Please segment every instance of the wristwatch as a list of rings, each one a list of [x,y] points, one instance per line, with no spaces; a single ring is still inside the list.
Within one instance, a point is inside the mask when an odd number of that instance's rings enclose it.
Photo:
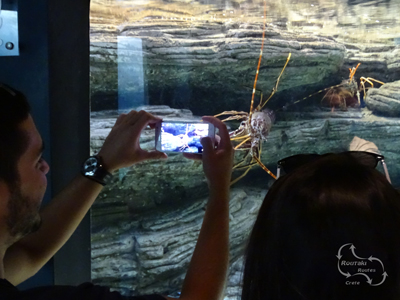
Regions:
[[[100,156],[90,156],[83,164],[81,170],[81,174],[86,177],[103,185],[103,186],[107,184],[110,180],[112,178],[112,174],[110,173],[104,168],[102,160]]]

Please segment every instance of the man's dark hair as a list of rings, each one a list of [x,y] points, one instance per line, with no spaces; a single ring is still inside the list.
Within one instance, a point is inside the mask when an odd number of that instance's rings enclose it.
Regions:
[[[19,178],[17,167],[18,160],[25,151],[28,144],[28,136],[18,126],[29,117],[30,107],[25,96],[20,92],[10,87],[0,83],[0,179],[6,182],[10,187],[14,187]]]
[[[359,164],[354,158],[343,154],[330,155],[297,169],[277,180],[270,189],[261,207],[250,238],[246,255],[243,282],[242,300],[334,300],[351,299],[355,300],[376,299],[394,300],[400,298],[400,198],[398,193],[380,172],[375,169]],[[338,270],[339,260],[347,256],[355,261],[349,249],[352,243],[355,247],[357,256],[365,261],[372,256],[381,261],[388,276],[381,284],[377,285],[383,278],[383,269],[378,265],[372,281],[376,286],[367,283],[367,279],[352,272],[348,279]],[[348,285],[348,281],[358,281],[361,285]]]

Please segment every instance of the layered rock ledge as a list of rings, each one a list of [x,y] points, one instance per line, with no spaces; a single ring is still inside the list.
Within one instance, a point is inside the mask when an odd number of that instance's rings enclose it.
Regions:
[[[233,108],[241,110],[248,109],[261,46],[262,24],[241,24],[237,22],[222,23],[218,22],[191,22],[183,20],[149,20],[148,22],[122,26],[113,33],[104,33],[100,28],[92,27],[91,54],[92,104],[95,110],[107,109],[116,106],[118,87],[118,63],[120,69],[125,67],[136,75],[134,68],[140,68],[140,60],[144,60],[143,81],[130,83],[127,93],[135,95],[143,89],[148,97],[148,104],[156,105],[165,104],[174,107],[186,107],[199,114],[206,113],[205,108],[214,112]],[[279,86],[279,91],[298,89],[305,85],[313,85],[326,81],[330,84],[332,75],[337,73],[342,65],[345,54],[345,46],[329,38],[299,33],[293,33],[273,27],[267,27],[263,56],[257,87],[266,94],[271,91],[285,63],[290,52],[292,57],[284,73]],[[118,51],[117,35],[132,41],[136,40],[142,43],[141,50]]]
[[[388,83],[379,88],[380,89],[374,88],[369,90],[367,97],[365,100],[368,108],[376,114],[391,117],[400,117],[400,81],[396,81],[394,82]]]
[[[204,214],[207,197],[191,197],[179,206],[151,210],[140,214],[120,215],[117,222],[112,225],[105,218],[96,216],[96,211],[92,212],[96,228],[102,228],[92,232],[92,278],[94,282],[107,285],[120,291],[126,295],[132,295],[158,293],[169,295],[178,295],[183,280],[194,249]],[[229,287],[234,296],[238,295],[241,266],[241,259],[245,242],[253,224],[266,190],[249,188],[245,189],[232,189],[230,204],[230,233],[231,261],[232,265],[230,273],[232,283]]]
[[[219,10],[212,6],[192,4],[186,8],[184,4],[164,3],[155,8],[153,3],[134,3],[136,11],[127,4],[127,8],[117,7],[114,15],[92,17],[91,32],[91,71],[92,105],[93,110],[114,109],[118,108],[118,95],[134,98],[142,104],[167,105],[177,108],[186,107],[199,115],[233,109],[248,110],[261,45],[262,27],[260,4],[240,3],[244,16],[236,9]],[[292,58],[280,82],[278,92],[271,101],[275,109],[329,86],[337,84],[349,76],[348,69],[361,63],[355,78],[370,77],[385,82],[400,80],[399,46],[394,43],[393,38],[399,25],[395,15],[396,5],[383,6],[378,0],[374,2],[385,14],[377,13],[370,4],[355,3],[350,7],[346,1],[333,2],[324,1],[312,7],[303,3],[291,4],[283,2],[277,7],[269,4],[265,42],[257,88],[266,95],[271,91],[289,53],[293,53]],[[353,15],[362,12],[380,19],[379,23]],[[131,78],[119,84],[118,71],[121,78],[130,74]],[[120,17],[125,8],[127,21]]]

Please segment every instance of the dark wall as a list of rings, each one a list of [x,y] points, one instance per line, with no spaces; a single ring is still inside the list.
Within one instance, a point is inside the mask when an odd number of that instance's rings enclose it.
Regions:
[[[44,157],[47,161],[51,163],[50,156],[51,146],[49,116],[49,82],[48,41],[47,32],[48,28],[47,15],[47,0],[36,0],[34,6],[26,1],[20,0],[18,9],[20,48],[20,56],[16,57],[0,57],[0,82],[6,83],[17,89],[22,91],[28,98],[32,107],[32,114],[37,127],[45,142],[46,146]],[[51,261],[33,278],[20,286],[24,288],[41,284],[51,284],[54,282],[53,261]],[[50,172],[48,179],[49,184],[43,203],[49,202],[51,192],[52,177]]]
[[[18,0],[19,17],[20,57],[0,57],[0,81],[20,90],[26,94],[32,106],[32,114],[46,144],[45,159],[50,163],[49,184],[47,193],[44,200],[44,204],[74,177],[79,171],[81,163],[89,154],[89,8],[89,0]],[[90,228],[88,215],[77,231],[68,243],[61,249],[52,262],[40,271],[38,275],[27,283],[23,287],[48,284],[76,284],[90,280]]]
[[[90,148],[89,57],[89,22],[90,0],[48,0],[49,14],[49,28],[48,32],[49,48],[50,122],[51,126],[50,135],[52,139],[52,189],[55,194],[59,191],[75,176],[79,173],[82,162],[89,156]],[[74,285],[90,280],[91,271],[90,262],[90,217],[88,214],[85,219],[69,241],[54,258],[55,284],[69,284]]]

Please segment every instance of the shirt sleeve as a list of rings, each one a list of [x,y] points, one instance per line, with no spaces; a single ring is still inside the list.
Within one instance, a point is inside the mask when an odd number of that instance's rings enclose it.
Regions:
[[[132,297],[126,299],[144,300],[166,300],[166,298],[162,296],[157,294],[155,294],[151,295],[137,296],[132,298]]]
[[[166,300],[166,298],[162,296],[157,294],[149,295],[134,296],[126,297],[128,296],[123,296],[118,292],[115,291],[111,292],[109,288],[102,286],[94,285],[91,283],[85,283],[77,287],[78,291],[76,297],[70,299],[73,300],[77,299],[88,300],[144,300]]]
[[[153,295],[133,296],[129,297],[121,295],[119,292],[113,291],[113,292],[107,287],[95,285],[91,283],[85,283],[78,286],[52,286],[36,288],[19,292],[13,294],[12,300],[61,300],[166,300],[166,298],[160,295],[155,294]],[[3,300],[3,299],[0,294],[0,299]]]

